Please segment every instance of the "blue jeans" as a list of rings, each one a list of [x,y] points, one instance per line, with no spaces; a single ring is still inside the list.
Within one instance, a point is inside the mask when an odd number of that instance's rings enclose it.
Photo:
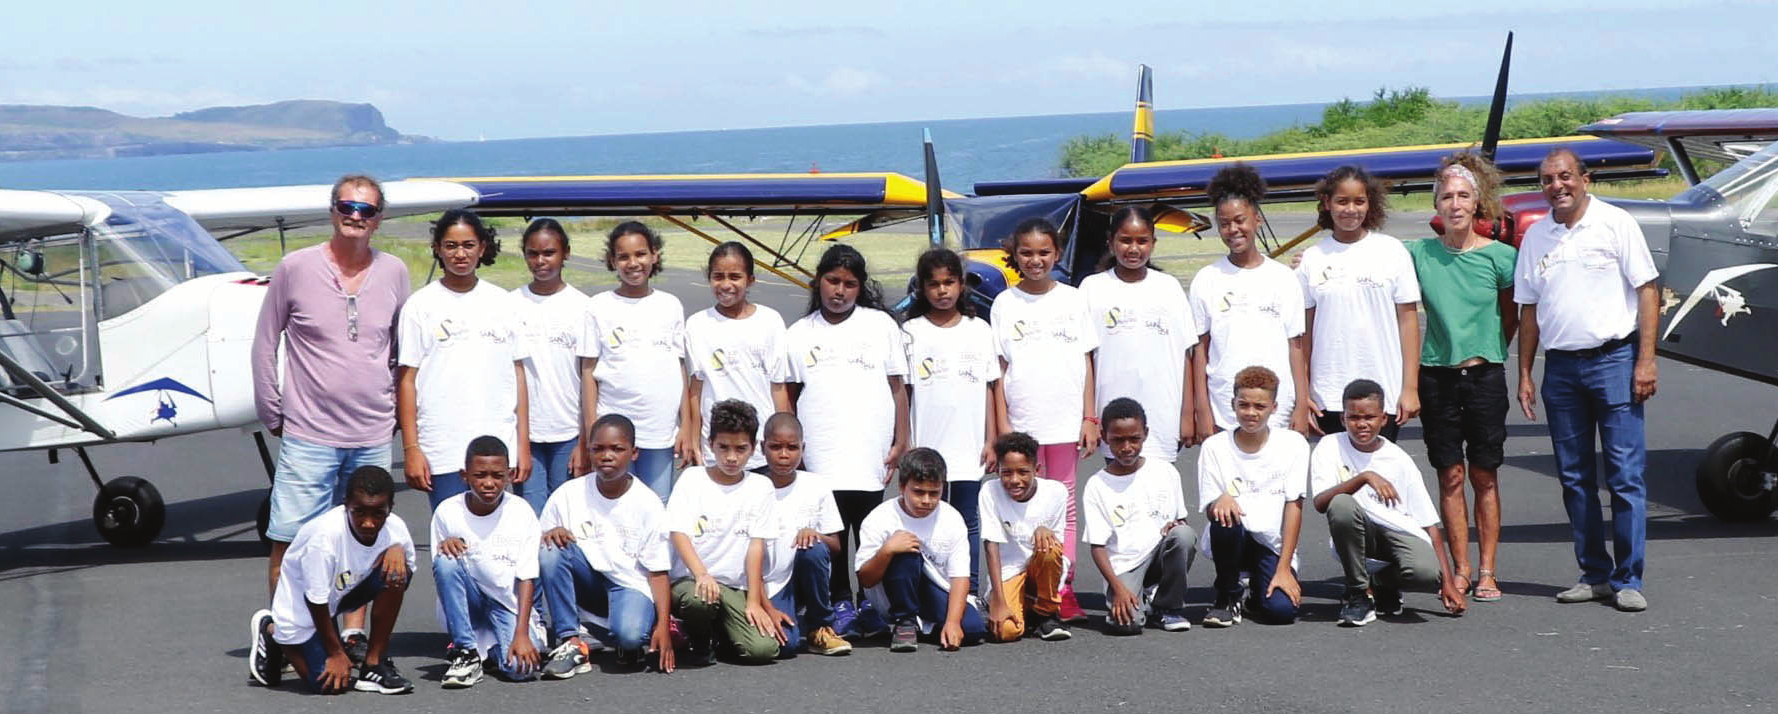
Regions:
[[[556,548],[546,545],[539,550],[540,579],[548,606],[550,627],[559,640],[578,634],[580,609],[605,617],[609,624],[609,631],[599,639],[624,651],[641,651],[648,643],[655,624],[656,607],[648,595],[622,586],[592,568],[579,547]]]
[[[496,663],[502,673],[513,679],[527,679],[532,675],[519,672],[506,658],[517,627],[517,615],[481,591],[462,559],[439,555],[432,559],[432,572],[452,643],[459,650],[478,650],[476,629],[494,632],[495,643],[485,655]],[[545,643],[533,643],[541,651]]]
[[[461,470],[442,473],[434,472],[431,477],[432,490],[428,494],[430,506],[435,511],[440,504],[450,497],[466,493],[468,489],[466,483],[463,479]]]
[[[1298,613],[1298,606],[1281,590],[1275,590],[1268,598],[1264,592],[1279,565],[1279,555],[1259,542],[1238,521],[1234,526],[1224,527],[1212,520],[1208,526],[1212,559],[1216,569],[1214,587],[1219,597],[1227,596],[1239,598],[1242,594],[1240,576],[1244,570],[1249,576],[1251,613],[1266,622],[1278,624],[1293,624]]]
[[[970,594],[979,595],[979,568],[977,564],[981,563],[979,502],[978,498],[982,484],[980,480],[952,481],[947,484],[946,502],[953,506],[963,517],[967,529],[971,567],[970,578]]]
[[[578,437],[566,441],[556,442],[529,442],[532,459],[532,470],[530,476],[524,483],[514,484],[512,490],[530,505],[534,513],[541,513],[550,495],[572,478],[568,469],[570,456],[578,446]]]
[[[652,449],[638,449],[630,471],[660,497],[664,503],[668,498],[673,484],[673,471],[674,453],[671,447]]]
[[[300,645],[295,645],[307,665],[308,674],[303,683],[310,693],[321,693],[320,677],[324,669],[327,657],[326,649],[318,632]],[[343,597],[335,612],[351,612],[367,606],[383,591],[385,585],[382,570],[375,570]],[[351,684],[348,680],[346,691],[351,691]]]
[[[880,583],[889,605],[889,621],[899,622],[917,617],[932,625],[934,635],[946,622],[949,604],[949,593],[927,576],[921,555],[917,553],[901,553],[892,557]],[[964,634],[964,645],[974,645],[986,635],[986,623],[979,610],[972,604],[966,604],[960,624]]]
[[[1632,399],[1635,346],[1625,345],[1592,359],[1546,350],[1543,386],[1543,397],[1565,505],[1570,522],[1582,582],[1592,584],[1609,583],[1615,590],[1641,589],[1645,559],[1646,513],[1644,407]],[[1614,563],[1605,546],[1594,436],[1596,430],[1604,450],[1605,482],[1611,494]]]
[[[797,622],[786,631],[786,641],[780,654],[781,657],[793,657],[803,635],[833,625],[833,612],[830,599],[830,581],[832,566],[832,554],[825,545],[818,542],[808,548],[796,551],[790,581],[770,600],[776,609],[791,616]]]
[[[372,465],[388,469],[392,463],[389,443],[360,448],[342,448],[310,443],[290,434],[281,438],[270,497],[271,512],[267,535],[273,541],[291,543],[302,525],[344,501],[347,483],[353,471],[363,466]]]

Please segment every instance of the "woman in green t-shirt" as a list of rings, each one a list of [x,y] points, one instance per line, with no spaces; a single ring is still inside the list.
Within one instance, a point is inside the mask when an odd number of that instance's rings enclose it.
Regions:
[[[1497,475],[1502,462],[1508,401],[1504,367],[1507,346],[1518,328],[1512,295],[1515,248],[1485,235],[1504,215],[1496,195],[1501,175],[1488,160],[1468,152],[1461,152],[1443,160],[1435,184],[1435,209],[1445,228],[1441,237],[1406,242],[1421,288],[1426,324],[1419,375],[1422,424],[1428,457],[1439,476],[1441,513],[1454,565],[1465,591],[1473,585],[1477,601],[1488,602],[1500,599],[1496,563],[1501,515]],[[1472,577],[1467,550],[1469,511],[1464,481],[1474,488],[1480,567]]]

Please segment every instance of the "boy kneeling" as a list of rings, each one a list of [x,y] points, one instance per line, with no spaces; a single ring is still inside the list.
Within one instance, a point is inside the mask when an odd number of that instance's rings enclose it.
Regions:
[[[877,506],[860,524],[856,569],[860,587],[865,588],[878,609],[887,612],[892,625],[891,652],[911,652],[917,649],[917,640],[922,631],[935,632],[941,649],[952,650],[979,642],[987,630],[980,611],[968,601],[970,561],[967,527],[960,513],[941,499],[947,480],[943,457],[931,448],[921,447],[908,451],[898,462],[900,497]]]
[[[715,458],[711,466],[685,468],[674,485],[666,507],[670,541],[678,560],[673,566],[672,605],[688,640],[687,657],[691,664],[706,665],[715,661],[715,630],[719,627],[740,661],[753,665],[776,659],[784,637],[777,620],[768,613],[763,576],[766,538],[772,527],[773,487],[768,479],[744,470],[752,454],[759,423],[752,405],[739,400],[725,400],[714,405],[710,417],[710,447]]]
[[[356,469],[348,480],[346,502],[303,525],[285,553],[271,611],[256,612],[249,666],[254,680],[265,686],[277,685],[286,657],[311,692],[332,694],[351,689],[387,694],[408,693],[414,688],[384,655],[415,563],[413,540],[401,517],[391,514],[394,484],[387,471],[373,465]],[[333,617],[370,604],[372,623],[368,651],[356,681],[349,676],[352,667]]]
[[[1342,394],[1344,433],[1325,436],[1312,451],[1310,472],[1315,508],[1327,515],[1333,548],[1345,572],[1346,592],[1338,623],[1357,628],[1375,620],[1377,614],[1394,615],[1402,611],[1402,589],[1437,590],[1447,611],[1459,615],[1467,607],[1453,580],[1439,515],[1427,494],[1418,467],[1401,448],[1378,434],[1387,416],[1383,410],[1383,391],[1376,382],[1362,379],[1350,383]],[[1366,565],[1366,559],[1382,560],[1386,565],[1373,578]]]
[[[768,457],[764,472],[774,486],[776,531],[764,580],[773,616],[785,633],[779,657],[793,657],[803,634],[807,634],[806,647],[813,653],[831,656],[849,655],[853,646],[834,631],[834,613],[830,598],[833,553],[841,550],[840,539],[844,527],[831,489],[814,476],[797,469],[802,460],[803,434],[801,423],[793,413],[779,412],[766,421],[762,448]]]
[[[664,531],[665,510],[657,496],[628,471],[636,454],[634,424],[624,416],[608,413],[594,422],[587,447],[592,473],[563,485],[550,496],[539,519],[543,531],[539,566],[551,627],[559,642],[542,674],[547,679],[565,679],[591,671],[590,646],[581,639],[579,614],[582,609],[607,621],[607,632],[617,649],[616,663],[634,667],[642,662],[645,647],[656,651],[661,672],[673,670],[673,650],[668,628],[669,596],[667,574],[671,559]]]
[[[1140,454],[1148,432],[1145,412],[1139,403],[1129,398],[1118,398],[1105,405],[1101,420],[1110,457],[1104,468],[1092,476],[1084,488],[1082,508],[1086,538],[1094,561],[1106,583],[1107,621],[1110,634],[1137,635],[1147,621],[1167,631],[1187,631],[1191,626],[1183,611],[1187,588],[1186,579],[1197,535],[1188,524],[1179,473],[1169,464],[1148,460]]]
[[[1002,643],[1020,639],[1027,629],[1027,613],[1035,622],[1033,629],[1043,640],[1063,640],[1072,636],[1059,619],[1059,589],[1068,566],[1059,534],[1065,527],[1068,491],[1060,482],[1039,478],[1041,468],[1037,458],[1038,445],[1034,438],[1022,432],[1010,432],[997,439],[993,446],[997,460],[999,478],[981,487],[977,512],[981,514],[981,536],[991,591],[988,612],[989,633]]]
[[[506,497],[509,473],[507,447],[497,436],[480,436],[468,444],[462,476],[468,491],[442,501],[434,512],[431,526],[432,570],[447,629],[452,640],[442,684],[446,688],[466,688],[475,685],[483,677],[483,662],[478,646],[484,636],[491,637],[490,656],[503,674],[516,681],[530,679],[542,663],[531,636],[540,536],[539,522],[526,500]]]
[[[1302,593],[1295,575],[1295,552],[1301,528],[1302,504],[1307,484],[1310,446],[1297,431],[1270,428],[1269,420],[1277,406],[1278,375],[1261,366],[1243,368],[1235,377],[1232,402],[1239,428],[1212,435],[1201,447],[1197,472],[1200,504],[1209,519],[1208,536],[1200,544],[1216,565],[1215,602],[1202,621],[1208,627],[1230,627],[1242,621],[1245,610],[1272,624],[1294,623]],[[1245,572],[1253,586],[1249,594],[1241,583]]]

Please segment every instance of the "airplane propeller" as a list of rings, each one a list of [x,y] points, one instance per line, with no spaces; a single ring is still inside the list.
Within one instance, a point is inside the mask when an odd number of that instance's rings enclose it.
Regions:
[[[1491,162],[1494,160],[1501,133],[1501,127],[1506,104],[1509,73],[1513,41],[1513,33],[1509,31],[1488,116],[1480,151],[1482,157]]]
[[[931,247],[939,247],[943,245],[943,226],[944,208],[938,167],[930,129],[923,130],[925,180],[927,196],[926,201],[927,225]]]

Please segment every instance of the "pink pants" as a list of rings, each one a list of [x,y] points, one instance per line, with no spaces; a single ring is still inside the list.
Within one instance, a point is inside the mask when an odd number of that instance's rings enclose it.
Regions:
[[[1080,563],[1077,554],[1076,471],[1078,462],[1077,445],[1073,442],[1041,445],[1038,451],[1038,461],[1042,469],[1042,477],[1060,482],[1067,490],[1066,523],[1063,541],[1064,553],[1070,563]],[[1071,585],[1076,567],[1069,567],[1065,585]]]

